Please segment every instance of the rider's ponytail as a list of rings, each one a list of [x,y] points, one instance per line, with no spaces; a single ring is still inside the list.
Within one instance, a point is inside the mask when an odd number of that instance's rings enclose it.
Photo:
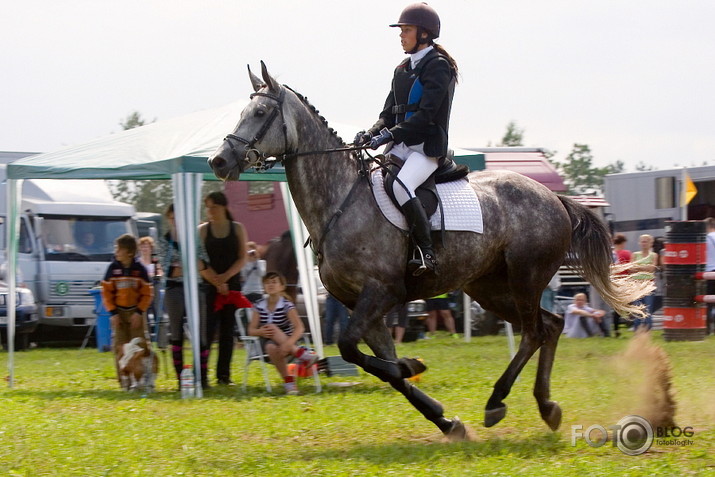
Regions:
[[[456,62],[452,56],[440,45],[436,43],[433,43],[433,47],[438,53],[446,58],[452,67],[458,82],[458,67]]]

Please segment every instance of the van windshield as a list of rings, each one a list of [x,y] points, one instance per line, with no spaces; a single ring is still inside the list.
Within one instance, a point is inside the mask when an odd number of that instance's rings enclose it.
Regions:
[[[114,251],[114,240],[121,235],[127,233],[132,233],[131,218],[109,217],[55,216],[44,216],[43,227],[43,236],[46,260],[51,261],[112,261]]]

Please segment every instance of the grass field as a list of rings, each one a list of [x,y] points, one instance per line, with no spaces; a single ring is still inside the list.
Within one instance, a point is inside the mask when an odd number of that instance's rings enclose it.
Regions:
[[[551,475],[715,475],[715,338],[697,343],[666,343],[657,331],[653,339],[666,350],[672,362],[677,405],[676,423],[681,427],[693,427],[692,446],[655,445],[643,455],[629,457],[608,443],[597,449],[580,440],[571,445],[572,425],[608,427],[643,407],[642,365],[622,356],[630,339],[561,339],[552,378],[552,398],[560,402],[564,414],[560,430],[552,433],[541,420],[532,394],[536,359],[528,364],[506,401],[509,408],[506,418],[493,428],[482,428],[483,409],[494,383],[509,362],[505,337],[476,338],[470,343],[445,337],[400,345],[399,355],[422,357],[429,367],[418,386],[444,404],[446,417],[458,416],[476,431],[475,442],[443,443],[437,430],[386,384],[370,376],[325,378],[322,383],[349,381],[360,383],[352,387],[325,386],[322,394],[313,394],[309,379],[301,381],[302,396],[269,395],[263,390],[257,365],[251,371],[249,392],[242,393],[240,387],[212,387],[201,400],[180,400],[175,379],[168,379],[161,369],[157,392],[146,397],[117,389],[111,355],[90,349],[36,349],[16,354],[16,388],[0,390],[0,475],[25,476],[115,476],[372,475]],[[242,350],[237,350],[234,360],[234,380],[241,381]],[[338,355],[336,346],[326,347],[326,355]]]

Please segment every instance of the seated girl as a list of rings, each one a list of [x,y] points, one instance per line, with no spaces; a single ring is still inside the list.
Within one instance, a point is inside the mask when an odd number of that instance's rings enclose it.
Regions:
[[[287,356],[293,356],[302,361],[306,367],[312,366],[318,359],[318,355],[304,347],[300,347],[295,344],[302,337],[304,330],[304,326],[293,304],[285,292],[286,286],[286,280],[282,275],[276,272],[268,272],[263,278],[263,286],[267,297],[261,300],[254,305],[252,317],[248,327],[248,335],[260,337],[262,347],[284,380],[285,393],[296,395],[298,391],[294,376],[290,375],[287,370]]]

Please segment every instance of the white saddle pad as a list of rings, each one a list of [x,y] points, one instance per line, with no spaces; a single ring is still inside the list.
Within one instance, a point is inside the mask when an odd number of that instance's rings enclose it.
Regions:
[[[436,185],[445,215],[445,230],[458,231],[468,231],[478,233],[483,233],[483,224],[480,204],[476,194],[466,178],[461,180]],[[397,227],[403,230],[409,230],[405,217],[389,198],[384,188],[382,170],[377,168],[371,175],[375,199],[381,211],[387,220]],[[439,207],[430,219],[432,230],[441,230],[441,215]]]

